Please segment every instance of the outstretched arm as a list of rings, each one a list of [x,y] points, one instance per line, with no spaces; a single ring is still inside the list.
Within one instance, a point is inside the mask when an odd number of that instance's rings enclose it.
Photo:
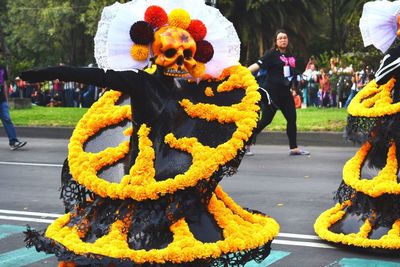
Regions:
[[[58,79],[65,82],[72,81],[86,84],[90,84],[102,87],[106,87],[128,93],[133,93],[143,86],[146,73],[137,70],[127,71],[116,71],[110,70],[104,71],[103,69],[95,68],[82,68],[74,67],[60,66],[58,67],[52,67],[27,71],[21,73],[21,79],[32,83],[41,81]]]
[[[258,70],[259,72],[260,67],[258,63],[253,63],[253,64],[248,67],[248,69],[251,71],[249,72],[256,73]]]

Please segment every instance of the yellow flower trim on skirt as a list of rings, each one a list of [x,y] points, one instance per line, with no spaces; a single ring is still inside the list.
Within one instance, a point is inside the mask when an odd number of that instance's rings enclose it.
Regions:
[[[97,254],[114,258],[125,258],[129,259],[137,264],[152,263],[157,263],[162,264],[166,262],[179,263],[190,262],[198,259],[217,258],[225,254],[246,250],[255,249],[271,241],[279,233],[279,226],[274,219],[258,214],[253,214],[240,208],[219,186],[209,201],[208,209],[223,232],[224,239],[213,243],[204,243],[194,238],[185,220],[181,219],[170,227],[173,237],[173,241],[167,247],[162,249],[140,250],[135,250],[128,247],[126,230],[129,229],[129,222],[125,222],[118,220],[112,224],[111,228],[108,234],[98,239],[92,243],[83,242],[76,226],[71,227],[67,225],[71,219],[71,215],[67,214],[57,219],[54,223],[50,225],[45,233],[46,237],[50,238],[58,242],[74,253],[82,255],[89,253]]]
[[[138,201],[149,199],[156,199],[163,195],[176,192],[178,190],[194,186],[202,179],[209,179],[216,170],[234,158],[248,140],[257,124],[257,112],[260,107],[256,104],[261,97],[257,90],[258,86],[253,76],[248,69],[242,66],[237,66],[225,71],[223,75],[231,74],[227,80],[221,83],[217,88],[217,92],[227,92],[233,90],[244,90],[245,94],[241,102],[230,106],[221,106],[201,103],[193,104],[187,99],[181,100],[181,105],[190,117],[212,121],[217,121],[221,123],[234,123],[238,127],[230,139],[214,148],[202,145],[196,138],[184,138],[176,139],[172,133],[165,136],[165,142],[173,148],[188,152],[192,155],[193,163],[186,172],[158,182],[154,178],[155,173],[153,169],[154,152],[151,147],[151,143],[147,136],[152,129],[143,129],[137,133],[139,138],[139,155],[129,174],[121,179],[121,183],[110,182],[97,176],[98,171],[107,166],[115,163],[126,156],[129,150],[129,141],[124,142],[116,147],[108,148],[98,153],[89,153],[84,151],[84,143],[104,127],[117,124],[127,119],[131,119],[131,110],[129,105],[121,106],[114,105],[122,93],[112,91],[108,92],[94,104],[79,122],[70,140],[68,157],[71,174],[76,181],[101,197],[109,197],[113,199],[124,199],[131,198]],[[140,182],[140,175],[149,176],[142,178],[147,181]]]
[[[323,239],[335,243],[341,243],[347,245],[368,248],[396,249],[400,249],[400,219],[396,220],[386,235],[384,235],[379,239],[369,239],[368,237],[372,230],[372,226],[368,219],[360,228],[360,232],[356,233],[345,234],[343,233],[335,233],[329,230],[330,227],[342,219],[346,213],[344,209],[352,204],[348,201],[342,204],[338,203],[332,208],[322,213],[315,222],[314,227],[315,232]]]
[[[395,143],[392,143],[388,151],[386,164],[384,168],[380,171],[378,175],[372,179],[362,179],[360,176],[363,164],[371,148],[371,144],[367,142],[360,149],[353,158],[350,159],[345,165],[343,169],[343,181],[349,186],[358,191],[375,198],[385,194],[400,194],[400,185],[397,181],[398,164],[396,154],[396,147]]]
[[[400,112],[400,102],[392,104],[393,102],[391,95],[395,82],[394,77],[385,84],[380,86],[374,80],[370,82],[359,92],[355,96],[348,107],[348,112],[351,116],[360,117],[366,117],[370,118],[381,117],[389,115],[393,115]]]

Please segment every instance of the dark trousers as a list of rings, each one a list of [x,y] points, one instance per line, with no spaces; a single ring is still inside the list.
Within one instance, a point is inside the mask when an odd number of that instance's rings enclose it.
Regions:
[[[260,118],[250,140],[250,144],[255,144],[256,140],[256,136],[267,126],[271,123],[278,109],[281,111],[287,122],[286,131],[289,141],[289,145],[290,149],[297,148],[297,130],[296,119],[297,119],[295,106],[293,97],[290,93],[286,95],[271,95],[272,104],[268,105],[263,101],[261,99],[260,106]]]

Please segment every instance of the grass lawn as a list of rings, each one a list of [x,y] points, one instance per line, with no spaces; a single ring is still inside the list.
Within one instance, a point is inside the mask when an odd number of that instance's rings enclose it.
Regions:
[[[12,120],[15,125],[20,126],[46,126],[59,127],[63,126],[66,127],[74,127],[82,116],[89,109],[85,108],[78,108],[56,107],[48,107],[32,106],[32,109],[26,109],[10,110]]]
[[[297,125],[298,131],[334,131],[336,132],[343,131],[346,125],[347,121],[347,116],[348,114],[346,109],[332,108],[307,108],[305,109],[297,109]],[[286,131],[286,121],[280,111],[278,111],[274,118],[272,122],[265,130],[278,131]]]
[[[11,116],[15,125],[20,126],[31,126],[74,127],[82,116],[87,110],[87,108],[76,108],[54,107],[45,107],[33,106],[32,109],[16,110],[11,110]],[[331,108],[319,109],[321,108],[309,108],[305,109],[297,109],[297,121],[298,131],[342,131],[346,124],[347,113],[345,109]],[[273,121],[265,130],[278,131],[286,131],[286,122],[281,112],[278,111]]]

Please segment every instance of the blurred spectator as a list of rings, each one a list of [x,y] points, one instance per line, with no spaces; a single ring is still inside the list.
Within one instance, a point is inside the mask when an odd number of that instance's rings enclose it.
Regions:
[[[19,97],[19,92],[18,87],[17,87],[15,82],[13,81],[11,82],[10,83],[9,89],[8,93],[9,91],[9,96],[10,98],[14,98]]]
[[[75,82],[65,82],[64,85],[65,102],[65,106],[68,107],[74,107],[74,98],[75,86]]]
[[[321,108],[322,107],[328,107],[330,106],[331,90],[331,86],[329,76],[329,74],[325,72],[325,70],[321,68],[320,71],[319,78],[320,90],[320,96],[319,100]]]
[[[331,58],[330,59],[330,70],[329,72],[332,76],[332,74],[336,74],[338,72],[338,68],[339,60],[337,57],[333,57]]]
[[[96,87],[93,85],[87,85],[87,87],[85,91],[83,92],[82,97],[83,101],[82,102],[82,107],[90,107],[95,101],[96,91]]]
[[[8,77],[7,72],[5,66],[0,65],[0,118],[9,140],[9,145],[11,150],[15,150],[21,148],[26,145],[27,142],[18,140],[15,128],[10,116],[9,112],[8,99],[8,90],[7,81]]]
[[[24,97],[24,93],[26,85],[26,82],[22,80],[18,77],[16,77],[15,80],[16,85],[19,93],[19,97],[22,98]]]
[[[305,70],[302,75],[303,83],[302,93],[305,106],[318,106],[318,99],[317,95],[318,89],[318,83],[317,85],[318,78],[317,76],[318,72],[315,65],[314,60],[310,59],[307,65]]]
[[[44,106],[44,97],[42,92],[41,85],[40,83],[36,83],[34,86],[34,92],[32,94],[32,103],[39,106]]]
[[[64,106],[64,92],[62,83],[61,83],[58,79],[53,81],[53,89],[52,96],[55,103],[55,106]]]
[[[361,85],[360,80],[361,82],[360,76],[358,72],[357,72],[355,73],[354,73],[351,79],[352,85],[351,87],[351,91],[348,97],[344,106],[344,108],[347,108],[353,98],[357,93],[359,90],[359,86]]]
[[[292,93],[295,105],[295,108],[298,109],[302,107],[302,101],[300,95],[298,95],[297,91],[293,89],[292,88]]]

